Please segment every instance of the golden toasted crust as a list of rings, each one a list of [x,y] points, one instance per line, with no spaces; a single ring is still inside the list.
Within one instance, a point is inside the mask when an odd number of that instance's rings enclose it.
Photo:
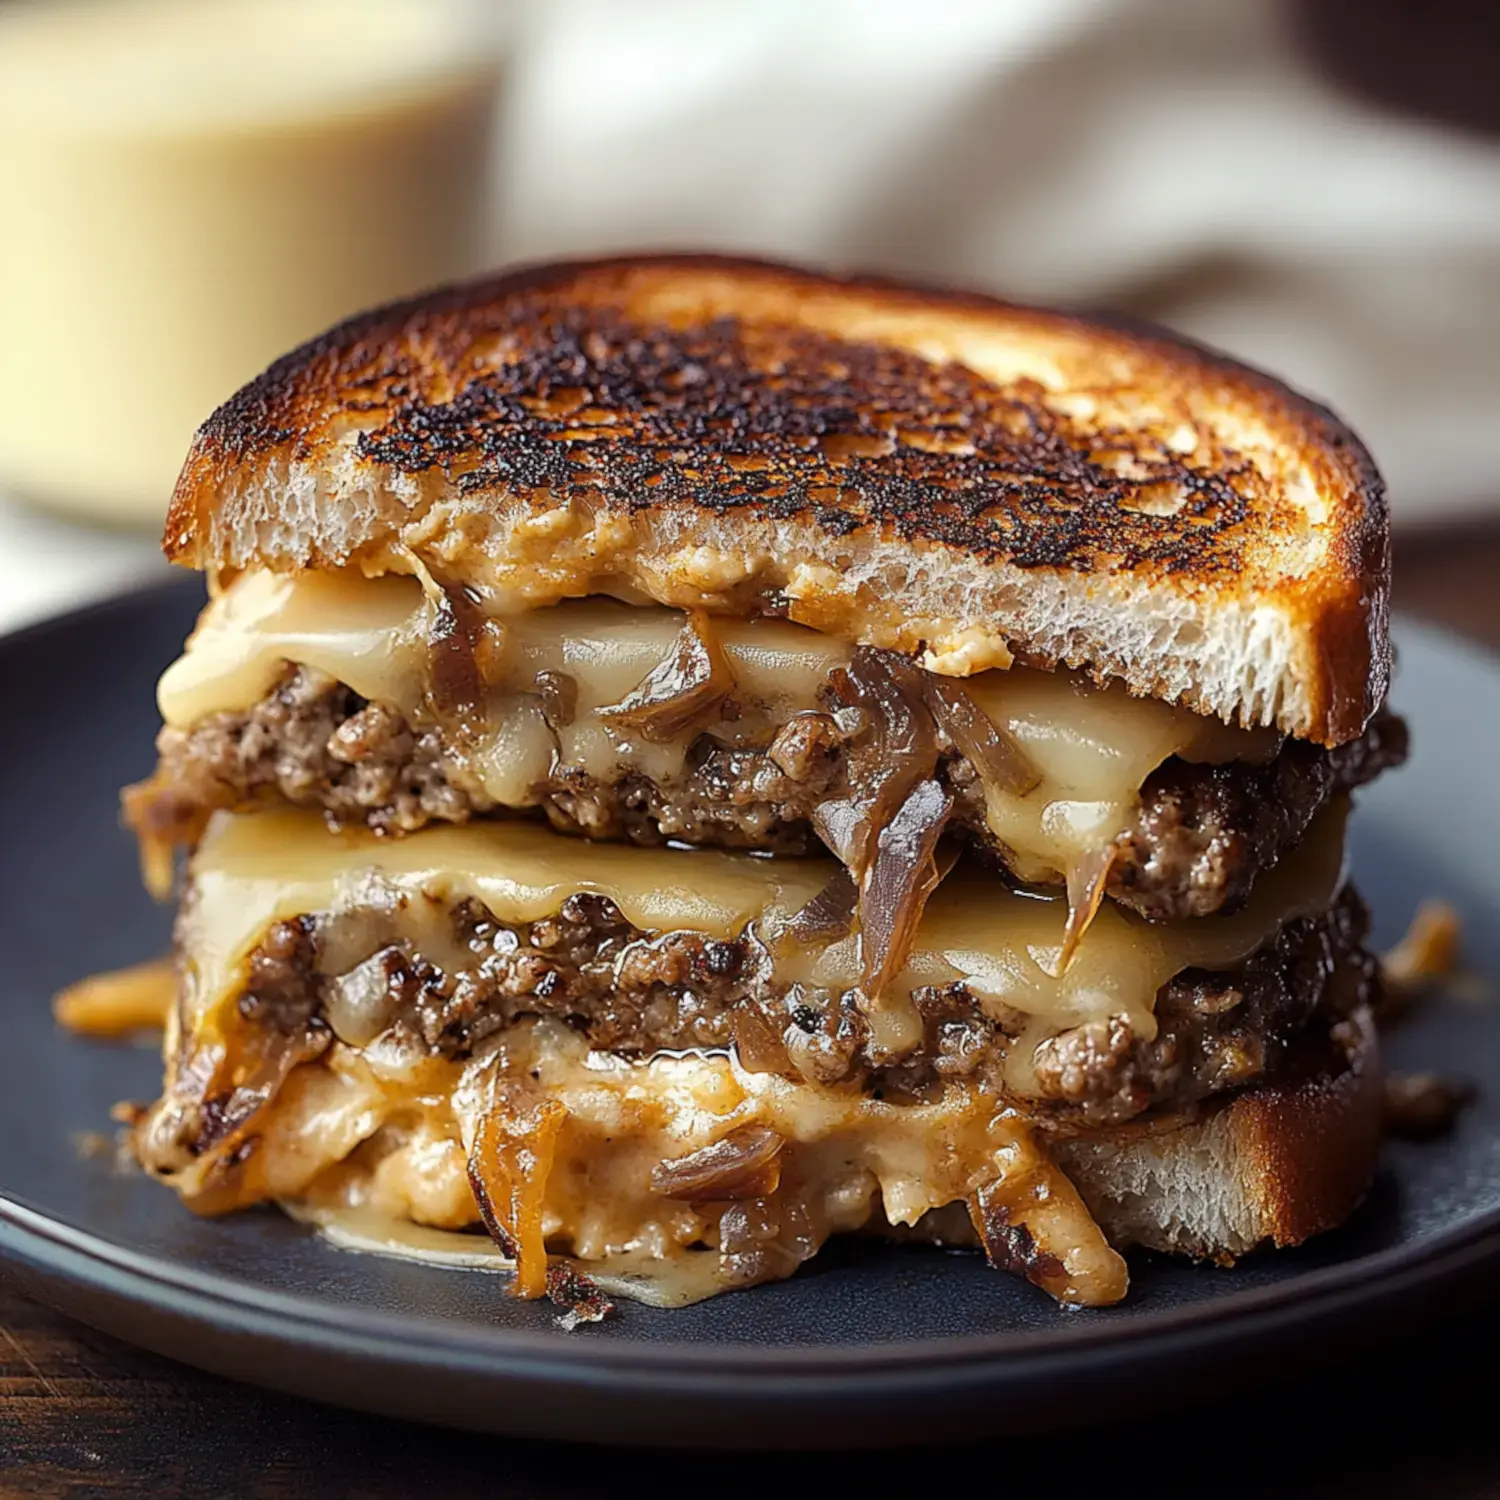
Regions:
[[[353,319],[288,355],[226,402],[200,429],[176,489],[163,545],[173,560],[204,568],[336,566],[405,549],[463,576],[482,552],[502,571],[514,562],[518,523],[558,528],[560,507],[588,516],[585,534],[558,537],[547,585],[529,585],[527,603],[587,591],[612,578],[674,604],[696,590],[717,607],[755,607],[784,590],[796,619],[885,644],[938,647],[943,669],[961,673],[1017,653],[1121,676],[1135,688],[1335,744],[1358,735],[1387,688],[1388,527],[1381,483],[1365,449],[1330,413],[1267,377],[1161,331],[1022,308],[983,298],[721,258],[670,256],[539,267],[384,308]],[[1004,598],[1042,578],[1105,585],[1138,612],[1167,597],[1198,611],[1183,638],[1203,633],[1200,616],[1232,606],[1243,641],[1263,640],[1268,618],[1282,634],[1266,651],[1286,682],[1261,681],[1237,703],[1224,683],[1107,647],[1096,624],[1032,627],[980,593],[991,580]],[[928,576],[950,563],[961,567],[977,613],[969,618]],[[892,546],[925,581],[911,593],[889,585]],[[885,572],[849,580],[876,549]],[[995,639],[964,655],[989,618]]]
[[[1278,1246],[1296,1245],[1343,1222],[1363,1198],[1370,1182],[1382,1134],[1382,1091],[1375,1033],[1368,1013],[1360,1013],[1351,1023],[1342,1050],[1329,1067],[1291,1081],[1254,1090],[1231,1106],[1244,1157],[1253,1165],[1252,1179],[1257,1221],[1264,1227],[1265,1237]]]
[[[1363,1199],[1373,1176],[1382,1135],[1382,1091],[1378,1041],[1369,1010],[1362,1008],[1327,1036],[1308,1039],[1300,1049],[1295,1070],[1281,1081],[1249,1089],[1201,1118],[1159,1120],[1060,1145],[1056,1154],[1113,1244],[1134,1245],[1228,1263],[1261,1244],[1290,1247],[1342,1224]]]

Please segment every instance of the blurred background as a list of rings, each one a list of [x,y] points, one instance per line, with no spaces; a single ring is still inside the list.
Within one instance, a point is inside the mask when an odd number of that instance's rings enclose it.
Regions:
[[[1336,407],[1368,440],[1389,481],[1397,526],[1409,534],[1500,512],[1500,9],[1494,0],[681,0],[0,0],[0,628],[151,576],[170,483],[198,420],[281,351],[362,306],[510,261],[637,248],[718,248],[963,283],[1024,300],[1118,308],[1154,317],[1269,368]]]

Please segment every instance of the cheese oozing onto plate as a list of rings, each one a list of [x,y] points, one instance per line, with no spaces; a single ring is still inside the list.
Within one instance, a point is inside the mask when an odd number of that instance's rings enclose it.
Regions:
[[[701,731],[729,745],[763,747],[794,714],[818,709],[827,675],[850,659],[849,643],[782,620],[715,618],[712,623],[736,682],[721,716],[667,743],[653,742],[603,718],[597,710],[622,701],[671,653],[685,618],[676,611],[592,597],[495,619],[483,663],[490,694],[478,727],[445,738],[452,778],[488,802],[507,809],[536,806],[553,771],[571,767],[605,783],[632,772],[666,785],[687,775],[689,750]],[[981,672],[963,681],[980,708],[1027,754],[1041,781],[1023,796],[991,785],[986,792],[986,821],[1023,881],[1062,879],[1129,825],[1145,777],[1170,756],[1209,762],[1267,759],[1280,742],[1273,731],[1239,729],[1159,701],[1131,697],[1121,686],[1100,687],[1080,674],[1015,668]],[[269,693],[288,663],[321,670],[370,700],[391,705],[418,725],[434,722],[426,687],[434,605],[416,578],[393,575],[370,578],[350,572],[286,575],[255,571],[241,577],[208,607],[184,654],[160,679],[158,702],[167,725],[185,730],[219,711],[246,709]],[[548,723],[538,685],[543,673],[569,678],[576,698],[569,723]]]
[[[535,1164],[543,1245],[571,1256],[611,1294],[678,1307],[746,1282],[723,1222],[737,1204],[675,1200],[653,1185],[654,1169],[746,1127],[773,1130],[781,1142],[779,1183],[752,1210],[774,1234],[774,1260],[749,1279],[788,1274],[833,1234],[889,1226],[917,1227],[930,1213],[965,1201],[981,1183],[1010,1201],[1015,1218],[1053,1259],[1045,1289],[1064,1302],[1094,1304],[1117,1301],[1127,1287],[1124,1263],[1106,1243],[1068,1179],[1054,1166],[1023,1121],[970,1083],[954,1084],[928,1104],[895,1104],[746,1071],[729,1055],[660,1056],[639,1063],[594,1052],[564,1023],[525,1024],[473,1061],[435,1064],[412,1086],[379,1063],[336,1045],[319,1063],[293,1074],[258,1124],[260,1146],[237,1176],[229,1201],[202,1198],[203,1158],[168,1180],[198,1208],[221,1210],[275,1197],[349,1248],[444,1258],[449,1265],[510,1270],[515,1262],[490,1253],[480,1239],[433,1232],[465,1228],[479,1219],[468,1172],[473,1142],[486,1112],[486,1083],[495,1076],[527,1078],[564,1112],[562,1126]]]

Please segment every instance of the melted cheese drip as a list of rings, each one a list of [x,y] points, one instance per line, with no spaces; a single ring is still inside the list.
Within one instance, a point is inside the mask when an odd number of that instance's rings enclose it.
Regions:
[[[1120,687],[1101,689],[1081,676],[1016,669],[981,673],[964,684],[980,708],[1024,750],[1043,777],[1042,784],[1022,798],[989,786],[986,790],[986,815],[992,834],[1012,851],[1014,871],[1020,879],[1043,881],[1058,873],[1066,873],[1080,857],[1105,845],[1127,827],[1138,804],[1140,787],[1153,770],[1174,755],[1205,762],[1264,758],[1277,742],[1275,736],[1241,730],[1153,700],[1133,698]]]
[[[335,1046],[322,1064],[294,1074],[263,1120],[251,1194],[294,1200],[298,1214],[330,1227],[343,1243],[384,1252],[419,1246],[452,1254],[456,1246],[392,1224],[456,1230],[477,1222],[465,1161],[483,1109],[483,1078],[490,1067],[529,1077],[567,1113],[546,1181],[543,1221],[548,1247],[575,1256],[590,1275],[649,1276],[646,1293],[677,1305],[726,1289],[717,1257],[686,1250],[714,1234],[718,1210],[665,1198],[650,1186],[653,1167],[708,1145],[740,1125],[768,1125],[784,1140],[785,1180],[810,1210],[817,1240],[873,1225],[914,1226],[932,1210],[966,1199],[981,1182],[1021,1181],[1048,1168],[1021,1121],[972,1084],[951,1084],[934,1103],[898,1105],[745,1071],[731,1057],[689,1055],[634,1062],[591,1051],[578,1035],[559,1023],[539,1022],[503,1037],[493,1052],[470,1063],[408,1066]],[[1057,1184],[1068,1218],[1053,1253],[1078,1262],[1054,1293],[1069,1301],[1113,1301],[1124,1291],[1124,1272],[1064,1183]],[[192,1169],[173,1183],[192,1196]],[[380,1150],[354,1151],[381,1132]],[[456,1264],[474,1265],[472,1243]]]
[[[516,1264],[488,1237],[420,1224],[370,1206],[366,1202],[314,1204],[289,1198],[280,1205],[295,1219],[313,1225],[324,1240],[338,1248],[449,1269],[513,1275]],[[700,1302],[726,1289],[718,1255],[708,1252],[686,1252],[676,1257],[661,1258],[641,1251],[622,1251],[601,1262],[571,1261],[609,1297],[623,1298],[658,1308],[678,1308]],[[343,1185],[347,1191],[351,1184],[346,1176]],[[363,1200],[357,1188],[352,1195]]]
[[[590,844],[527,823],[498,821],[432,828],[400,840],[383,840],[364,832],[329,834],[314,814],[274,811],[215,818],[193,862],[183,946],[189,969],[188,1017],[196,1030],[238,999],[244,958],[274,922],[299,915],[384,907],[415,947],[440,965],[448,961],[443,933],[447,910],[462,899],[478,899],[504,924],[521,924],[554,914],[570,894],[589,892],[609,897],[635,927],[648,931],[689,930],[731,940],[753,925],[776,948],[776,978],[846,990],[857,986],[861,967],[854,937],[811,951],[776,941],[788,918],[822,888],[835,867],[827,860],[769,860],[712,850],[687,851]],[[1173,975],[1190,966],[1227,967],[1246,957],[1288,918],[1326,910],[1342,878],[1344,806],[1325,812],[1295,855],[1261,880],[1250,903],[1240,913],[1155,925],[1108,905],[1085,934],[1068,969],[1058,975],[1067,903],[1013,892],[984,871],[957,871],[929,901],[897,992],[963,980],[987,1007],[1032,1018],[1022,1045],[1011,1050],[1012,1086],[1026,1092],[1034,1043],[1057,1031],[1113,1015],[1127,1015],[1141,1036],[1153,1036],[1155,994]],[[889,1037],[887,1047],[896,1054],[918,1041],[920,1032]]]
[[[986,817],[995,836],[1012,851],[1018,876],[1035,882],[1060,879],[1129,824],[1144,777],[1173,754],[1196,760],[1265,759],[1279,743],[1273,732],[1240,730],[1154,700],[1133,698],[1120,686],[1100,688],[1080,675],[1018,669],[981,671],[964,682],[985,712],[1023,747],[1043,779],[1026,797],[990,790]],[[594,710],[623,699],[671,650],[684,616],[658,607],[634,607],[597,597],[504,617],[496,659],[485,664],[494,689],[485,732],[468,748],[449,747],[456,775],[503,807],[530,807],[556,764],[606,780],[625,767],[664,782],[683,776],[693,735],[658,745],[607,724]],[[165,722],[185,729],[218,711],[246,708],[268,693],[287,662],[318,668],[370,699],[395,705],[410,721],[428,719],[423,691],[430,606],[420,584],[410,577],[315,573],[289,576],[252,571],[210,604],[184,655],[166,671],[158,689]],[[764,745],[790,716],[819,707],[818,693],[829,672],[849,659],[848,643],[784,621],[721,618],[713,622],[736,679],[732,713],[708,727],[715,738],[737,745]],[[578,686],[575,718],[554,734],[534,693],[541,672],[566,674]]]
[[[365,578],[345,573],[315,573],[297,577],[252,571],[222,592],[204,611],[183,655],[167,669],[158,683],[158,706],[167,725],[186,728],[220,711],[247,708],[269,693],[287,662],[316,668],[341,680],[363,696],[399,706],[420,701],[427,625],[425,601],[420,585],[408,577]]]

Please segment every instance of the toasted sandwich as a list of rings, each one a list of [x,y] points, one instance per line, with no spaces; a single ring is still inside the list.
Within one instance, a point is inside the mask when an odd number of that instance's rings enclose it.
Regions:
[[[716,257],[649,257],[536,268],[373,311],[294,351],[226,402],[197,433],[167,518],[167,555],[208,575],[210,604],[161,683],[157,771],[123,796],[151,882],[166,893],[178,863],[177,1000],[167,1032],[165,1092],[137,1129],[140,1157],[194,1208],[213,1213],[272,1198],[313,1217],[486,1233],[515,1264],[514,1290],[598,1312],[597,1281],[669,1303],[790,1274],[835,1233],[872,1229],[973,1246],[1066,1303],[1107,1304],[1124,1295],[1131,1244],[1225,1262],[1338,1225],[1366,1191],[1379,1141],[1379,1072],[1365,910],[1343,876],[1349,793],[1405,756],[1405,727],[1387,711],[1389,541],[1382,486],[1366,451],[1331,414],[1265,376],[1161,332],[942,293]]]

